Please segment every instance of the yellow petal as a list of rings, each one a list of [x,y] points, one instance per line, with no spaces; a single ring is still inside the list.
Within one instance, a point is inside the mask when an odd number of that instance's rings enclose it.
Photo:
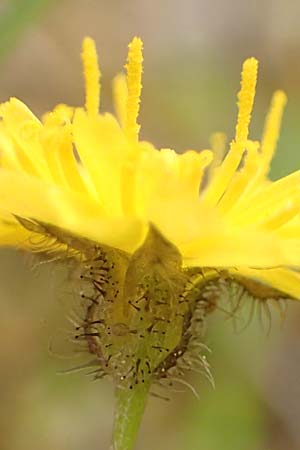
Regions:
[[[86,196],[60,189],[58,186],[50,185],[37,179],[22,174],[18,174],[4,169],[0,169],[0,188],[1,208],[5,211],[22,217],[29,218],[55,225],[79,236],[104,244],[132,252],[141,244],[147,230],[147,226],[137,219],[114,218],[110,220],[96,203]]]
[[[180,246],[186,265],[195,266],[226,267],[249,266],[261,268],[289,265],[300,265],[300,249],[299,242],[286,241],[273,234],[256,231],[247,230],[243,231],[232,227],[219,226],[210,222],[198,238],[184,245]]]
[[[96,197],[98,201],[108,214],[118,216],[122,216],[121,180],[122,165],[127,155],[127,142],[116,120],[109,113],[102,116],[88,116],[83,110],[77,110],[75,114],[73,126],[74,141],[81,160],[92,183],[96,193]]]
[[[287,295],[299,300],[300,298],[300,273],[286,268],[273,268],[266,270],[258,270],[247,268],[239,268],[237,269],[232,269],[231,272],[234,275],[238,274],[254,280],[265,284],[287,294]]]
[[[28,160],[38,175],[45,179],[50,180],[51,176],[44,157],[43,149],[39,141],[39,136],[42,126],[40,122],[23,103],[15,98],[12,98],[10,101],[2,105],[1,112],[3,123],[8,132],[17,145],[24,153],[24,155]]]
[[[12,216],[10,217],[4,213],[0,213],[0,246],[11,246],[22,249],[29,249],[30,245],[29,244],[29,237],[30,233],[22,227],[16,222]]]

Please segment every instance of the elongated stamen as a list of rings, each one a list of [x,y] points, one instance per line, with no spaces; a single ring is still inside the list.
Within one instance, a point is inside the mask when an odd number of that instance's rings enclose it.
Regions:
[[[142,73],[143,53],[142,55],[143,44],[140,38],[134,37],[129,45],[129,49],[127,63],[125,67],[127,71],[127,80],[128,94],[126,112],[126,133],[129,139],[137,140],[140,126],[137,122],[140,105],[140,99],[142,87]]]
[[[113,94],[115,111],[121,126],[125,127],[126,123],[127,109],[128,91],[126,78],[124,74],[118,74],[113,81]]]
[[[253,181],[257,172],[260,163],[259,154],[259,142],[251,141],[247,141],[246,146],[247,153],[244,164],[243,168],[236,174],[229,187],[224,194],[221,199],[218,206],[220,210],[224,213],[228,213],[231,209],[235,210],[247,194],[252,185]]]
[[[276,91],[273,95],[270,108],[268,114],[266,118],[263,135],[262,142],[261,150],[265,166],[267,171],[270,162],[274,154],[279,136],[282,119],[283,112],[287,101],[287,97],[283,91]]]
[[[249,131],[249,127],[253,105],[255,94],[257,75],[258,63],[255,58],[250,58],[244,61],[241,79],[241,88],[238,94],[238,115],[235,140],[231,144],[229,152],[217,172],[217,174],[205,193],[205,201],[208,203],[213,204],[217,203],[225,191],[240,163],[242,158]]]
[[[241,84],[241,89],[238,95],[238,116],[236,128],[235,142],[243,142],[247,140],[249,131],[249,127],[254,100],[256,87],[258,65],[258,61],[254,58],[249,58],[244,62],[242,71]]]
[[[84,71],[85,80],[86,96],[86,101],[85,106],[88,114],[93,115],[97,115],[99,110],[100,102],[100,93],[101,87],[100,82],[101,74],[98,63],[98,58],[96,49],[94,41],[88,37],[83,40],[82,59]]]
[[[222,163],[225,154],[227,137],[224,133],[220,132],[216,132],[211,135],[210,140],[211,149],[212,149],[214,157],[212,162],[208,170],[208,180],[211,180],[214,175],[215,171]]]

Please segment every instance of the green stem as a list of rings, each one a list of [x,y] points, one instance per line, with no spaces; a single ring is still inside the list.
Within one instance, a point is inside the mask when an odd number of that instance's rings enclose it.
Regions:
[[[113,450],[132,450],[134,445],[141,421],[146,404],[150,383],[140,384],[134,385],[132,389],[126,389],[116,388],[116,404],[113,435]]]

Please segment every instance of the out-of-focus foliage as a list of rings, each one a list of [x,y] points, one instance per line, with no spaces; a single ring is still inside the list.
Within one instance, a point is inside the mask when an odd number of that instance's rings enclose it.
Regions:
[[[22,39],[22,33],[35,22],[36,22],[41,18],[47,7],[54,6],[57,0],[2,0],[0,7],[0,59],[11,50],[12,46],[17,44],[18,39]]]

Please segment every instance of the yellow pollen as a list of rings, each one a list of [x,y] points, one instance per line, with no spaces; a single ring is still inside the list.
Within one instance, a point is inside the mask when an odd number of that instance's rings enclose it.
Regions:
[[[266,118],[263,135],[261,149],[262,154],[264,162],[266,169],[268,168],[270,162],[273,157],[276,147],[279,136],[282,118],[283,112],[287,101],[287,97],[283,91],[276,91],[273,95],[270,108],[268,114]]]
[[[248,137],[249,127],[255,94],[257,77],[258,65],[258,61],[254,58],[249,58],[244,62],[242,71],[241,80],[241,89],[238,95],[238,110],[239,108],[237,123],[236,127],[236,131],[235,142],[243,141],[242,142],[246,141]]]
[[[83,42],[82,55],[82,59],[84,71],[86,94],[86,99],[85,106],[88,114],[93,115],[97,115],[99,110],[100,102],[100,92],[101,88],[100,83],[101,74],[99,69],[97,52],[94,41],[90,38],[86,37]]]
[[[137,140],[140,126],[137,122],[140,104],[140,99],[142,87],[142,77],[143,65],[142,67],[143,59],[143,53],[142,55],[143,44],[140,38],[134,37],[129,46],[128,58],[125,67],[127,71],[127,83],[128,93],[126,109],[126,133],[129,139]]]

